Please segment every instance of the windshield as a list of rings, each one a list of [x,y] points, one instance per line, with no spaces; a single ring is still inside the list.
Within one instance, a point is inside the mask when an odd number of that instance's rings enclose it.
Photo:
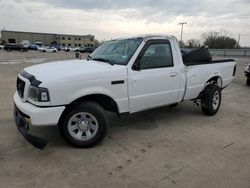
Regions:
[[[90,56],[90,58],[94,60],[98,60],[106,62],[109,62],[114,64],[127,65],[127,64],[141,43],[143,39],[144,38],[133,38],[129,39],[119,40],[107,42],[102,45],[93,52]]]

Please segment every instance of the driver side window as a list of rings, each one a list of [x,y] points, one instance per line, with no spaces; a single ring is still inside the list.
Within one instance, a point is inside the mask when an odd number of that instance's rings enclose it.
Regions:
[[[140,60],[140,68],[143,69],[150,69],[159,68],[172,67],[173,65],[173,60],[171,46],[169,43],[150,43],[147,48],[143,54]]]

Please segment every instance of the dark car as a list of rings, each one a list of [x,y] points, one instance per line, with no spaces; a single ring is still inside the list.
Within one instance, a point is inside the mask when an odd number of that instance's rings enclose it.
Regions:
[[[25,52],[28,51],[28,48],[26,48],[22,45],[16,44],[7,44],[4,46],[4,50],[8,51],[12,51],[12,50]]]
[[[249,85],[250,87],[250,65],[248,65],[245,70],[244,72],[246,77],[247,77],[247,85]]]
[[[30,44],[29,46],[29,50],[38,50],[38,46],[35,44]]]
[[[97,48],[93,47],[80,47],[78,51],[82,53],[91,53]]]

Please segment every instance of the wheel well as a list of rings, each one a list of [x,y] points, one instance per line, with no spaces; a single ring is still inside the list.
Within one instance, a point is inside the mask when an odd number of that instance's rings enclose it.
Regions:
[[[211,78],[205,83],[203,90],[200,92],[198,96],[195,100],[197,99],[201,99],[202,96],[205,89],[208,85],[216,84],[217,85],[222,89],[222,80],[220,76],[215,76]]]
[[[217,85],[221,88],[222,88],[222,81],[221,77],[217,76],[210,78],[206,83],[204,88],[208,85],[212,84],[216,84]]]
[[[119,114],[119,111],[117,103],[110,97],[106,95],[100,94],[95,94],[91,95],[88,95],[80,98],[74,101],[67,106],[73,106],[85,101],[92,101],[97,103],[102,106],[105,110],[113,112]]]

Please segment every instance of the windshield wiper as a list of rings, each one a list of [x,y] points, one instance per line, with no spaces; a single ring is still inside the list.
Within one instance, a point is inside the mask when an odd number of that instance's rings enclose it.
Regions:
[[[115,64],[111,61],[107,59],[101,58],[94,58],[90,60],[105,62],[106,63],[110,63],[108,64],[113,65]]]
[[[87,58],[88,61],[92,59],[92,56],[90,55],[88,55]]]

